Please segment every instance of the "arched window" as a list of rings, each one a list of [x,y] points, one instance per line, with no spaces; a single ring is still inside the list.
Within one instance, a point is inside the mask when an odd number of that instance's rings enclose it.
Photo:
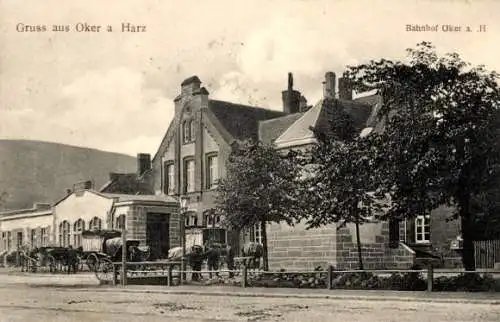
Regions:
[[[100,218],[96,217],[94,217],[90,220],[89,225],[89,230],[101,230],[102,226],[102,222]]]
[[[182,125],[183,139],[183,143],[189,143],[191,140],[191,131],[190,122],[188,121],[184,121]]]
[[[59,228],[59,244],[64,247],[69,246],[70,242],[70,224],[68,221],[64,220],[64,221],[60,223]]]
[[[195,140],[196,130],[196,124],[195,120],[191,120],[190,122],[189,120],[190,134],[190,141],[194,141]]]
[[[79,247],[82,246],[82,232],[84,231],[85,227],[85,223],[82,219],[78,219],[74,224],[73,231],[74,242],[73,243],[75,247]]]
[[[120,215],[116,218],[115,228],[119,230],[124,230],[126,227],[126,223],[125,225],[126,220],[125,220],[126,218],[124,214]]]
[[[193,120],[186,120],[182,123],[183,143],[189,143],[193,141],[194,141],[195,137],[196,129],[196,122]]]

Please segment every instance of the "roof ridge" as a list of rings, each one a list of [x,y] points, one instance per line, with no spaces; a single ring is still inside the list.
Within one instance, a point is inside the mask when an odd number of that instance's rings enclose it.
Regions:
[[[279,113],[287,115],[285,112],[262,107],[258,106],[254,106],[238,103],[231,102],[227,101],[213,99],[209,99],[209,102],[218,102],[233,105],[237,107],[239,107],[251,109],[262,110],[266,111]]]
[[[286,114],[280,117],[269,119],[263,120],[259,120],[259,123],[265,123],[274,122],[281,119],[287,118],[291,118],[296,117],[300,114],[304,115],[303,114],[306,112],[297,112],[299,113],[294,113]]]

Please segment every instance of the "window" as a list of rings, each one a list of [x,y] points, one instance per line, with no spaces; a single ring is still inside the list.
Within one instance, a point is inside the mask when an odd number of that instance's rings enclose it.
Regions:
[[[184,121],[182,126],[183,138],[183,143],[189,143],[193,141],[194,141],[195,135],[195,128],[196,124],[194,120],[188,120]]]
[[[43,228],[41,228],[41,246],[48,246],[49,242],[49,236],[48,231],[49,233],[49,228],[47,227]]]
[[[198,225],[198,217],[196,213],[192,213],[188,215],[187,215],[185,219],[185,223],[186,227],[197,227]]]
[[[10,250],[13,244],[13,236],[12,232],[8,231],[10,232],[7,232],[7,249]]]
[[[416,243],[429,243],[430,241],[430,216],[428,215],[426,216],[418,216],[415,220],[415,229]]]
[[[85,222],[81,219],[79,219],[75,222],[73,232],[74,241],[74,245],[75,247],[79,247],[82,246],[82,232],[84,231],[85,227]]]
[[[2,232],[2,250],[4,251],[8,250],[8,243],[7,234],[6,232]]]
[[[173,162],[169,161],[165,165],[164,169],[165,173],[165,193],[169,195],[171,195],[175,193],[174,189],[175,189],[174,165]]]
[[[207,158],[206,180],[206,185],[207,189],[210,189],[215,188],[218,182],[218,159],[217,155],[208,155]]]
[[[94,217],[90,220],[89,225],[89,230],[100,230],[101,228],[101,219],[97,217]]]
[[[251,242],[255,242],[261,244],[262,244],[262,231],[260,222],[258,222],[251,227],[249,233],[250,240]]]
[[[64,247],[69,246],[70,242],[70,224],[69,222],[65,220],[66,221],[61,222],[59,226],[59,244]]]
[[[38,246],[37,243],[36,229],[32,229],[31,232],[30,240],[31,246],[32,247],[36,247]]]
[[[184,192],[194,192],[195,190],[195,165],[194,160],[190,159],[192,160],[185,160],[184,165]]]
[[[190,129],[190,141],[194,141],[195,140],[196,130],[196,124],[195,120],[191,120],[189,123]]]
[[[206,215],[206,224],[207,228],[216,227],[218,227],[221,221],[221,216],[216,214],[215,215],[209,214]]]
[[[124,214],[120,215],[116,218],[116,223],[115,225],[116,229],[120,230],[124,230],[126,227],[126,218]]]

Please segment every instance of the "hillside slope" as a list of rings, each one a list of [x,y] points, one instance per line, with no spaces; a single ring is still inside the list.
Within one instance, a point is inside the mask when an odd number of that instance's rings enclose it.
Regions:
[[[80,181],[93,180],[97,188],[106,183],[109,177],[109,172],[128,173],[136,171],[136,158],[128,155],[101,151],[93,149],[77,147],[62,144],[38,141],[22,140],[0,140],[0,193],[7,192],[6,199],[3,205],[0,205],[0,209],[31,208],[34,202],[46,202],[51,203],[64,196],[66,189],[72,188],[74,184]]]

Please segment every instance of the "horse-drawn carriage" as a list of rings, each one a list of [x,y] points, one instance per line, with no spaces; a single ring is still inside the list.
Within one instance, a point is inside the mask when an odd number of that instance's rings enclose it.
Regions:
[[[97,279],[110,282],[113,278],[113,262],[120,262],[122,259],[122,253],[123,241],[120,231],[112,230],[93,230],[82,232],[83,241],[81,258],[85,261],[90,270],[95,272]],[[127,261],[134,262],[146,261],[150,255],[150,250],[148,246],[141,246],[139,240],[127,239],[126,244],[126,251]]]
[[[48,267],[49,271],[52,273],[63,271],[68,268],[68,257],[69,249],[65,247],[57,246],[47,246],[36,249],[36,253],[34,256],[38,261],[38,265],[41,267]]]

